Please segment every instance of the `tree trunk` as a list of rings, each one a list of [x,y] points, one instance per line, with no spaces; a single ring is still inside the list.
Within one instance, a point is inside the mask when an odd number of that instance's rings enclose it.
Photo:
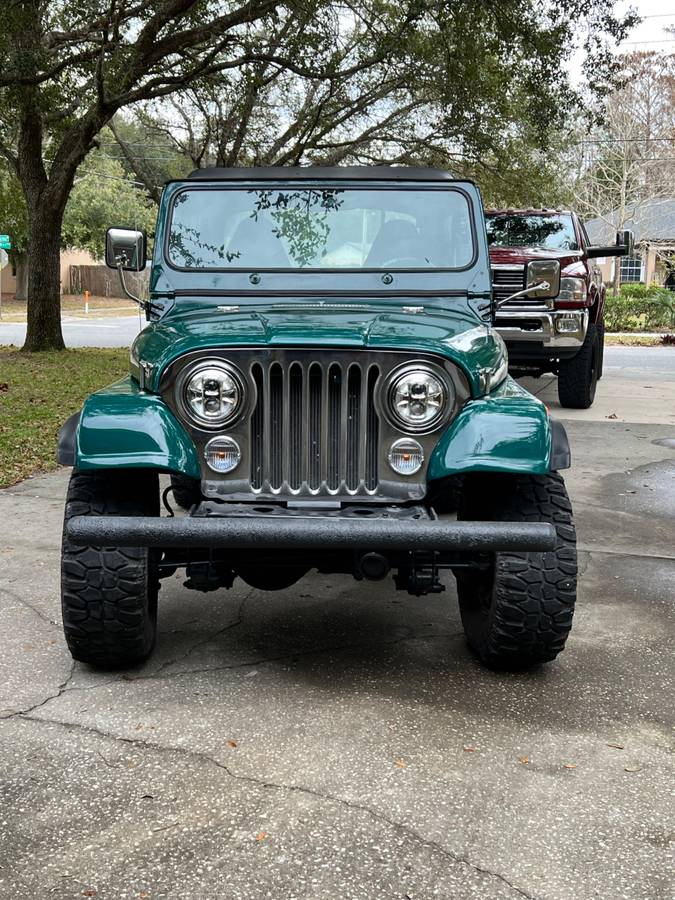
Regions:
[[[614,269],[613,286],[612,293],[613,297],[617,297],[620,295],[621,273],[621,257],[614,257]]]
[[[27,331],[23,351],[65,350],[61,326],[60,269],[60,246],[62,214],[45,204],[30,204],[28,247],[28,288]]]
[[[15,254],[14,261],[16,272],[16,280],[15,299],[19,301],[26,301],[28,295],[27,291],[28,279],[28,258],[25,252]]]

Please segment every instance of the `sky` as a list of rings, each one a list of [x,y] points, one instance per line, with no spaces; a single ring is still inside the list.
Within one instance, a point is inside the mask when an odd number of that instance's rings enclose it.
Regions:
[[[634,28],[623,43],[617,48],[617,52],[652,51],[675,53],[675,34],[668,34],[666,28],[675,27],[675,6],[671,0],[619,0],[616,5],[617,12],[624,13],[633,7],[644,20]],[[581,77],[581,65],[584,53],[580,51],[569,60],[569,68],[573,81],[578,81]],[[670,8],[673,12],[666,12]]]
[[[659,50],[669,52],[675,52],[675,34],[669,34],[664,30],[669,27],[675,27],[675,7],[662,0],[633,0],[633,2],[618,2],[617,7],[618,11],[622,12],[633,6],[644,20],[632,32],[621,47],[627,50]],[[666,12],[670,8],[672,12]]]

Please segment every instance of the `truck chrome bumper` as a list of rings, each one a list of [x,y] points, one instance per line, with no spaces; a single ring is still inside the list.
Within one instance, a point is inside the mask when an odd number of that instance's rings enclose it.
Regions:
[[[154,517],[77,516],[67,521],[67,538],[74,544],[86,546],[126,546],[172,548],[186,547],[269,550],[298,549],[348,550],[365,549],[413,551],[547,551],[556,548],[556,531],[552,524],[542,523],[422,520],[375,517],[368,519],[323,516],[286,518],[264,515],[247,517],[225,516],[206,518],[189,516],[180,518]]]
[[[580,348],[584,341],[588,326],[588,310],[546,311],[519,308],[513,310],[501,309],[496,318],[496,328],[506,343],[537,343],[549,348]]]

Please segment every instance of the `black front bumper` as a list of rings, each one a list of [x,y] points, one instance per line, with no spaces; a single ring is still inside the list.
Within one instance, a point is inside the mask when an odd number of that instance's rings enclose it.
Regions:
[[[230,550],[278,550],[291,549],[324,550],[437,551],[441,552],[546,551],[555,549],[556,531],[552,524],[543,523],[423,520],[378,517],[370,519],[323,516],[283,518],[262,515],[258,516],[226,516],[209,518],[188,516],[179,518],[161,517],[75,516],[67,522],[67,537],[74,544],[86,546],[114,546],[172,548],[224,548]]]

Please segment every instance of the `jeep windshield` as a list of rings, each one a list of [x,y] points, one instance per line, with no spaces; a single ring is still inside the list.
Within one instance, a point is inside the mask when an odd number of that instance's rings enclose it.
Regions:
[[[174,201],[165,250],[170,265],[183,270],[329,270],[356,271],[379,270],[449,270],[466,268],[473,263],[476,252],[472,211],[469,198],[463,191],[452,188],[374,188],[291,185],[281,188],[258,187],[254,188],[188,188],[178,193]]]
[[[489,246],[502,247],[531,247],[558,250],[578,250],[579,246],[576,237],[571,215],[537,214],[528,214],[486,214],[486,226]]]

